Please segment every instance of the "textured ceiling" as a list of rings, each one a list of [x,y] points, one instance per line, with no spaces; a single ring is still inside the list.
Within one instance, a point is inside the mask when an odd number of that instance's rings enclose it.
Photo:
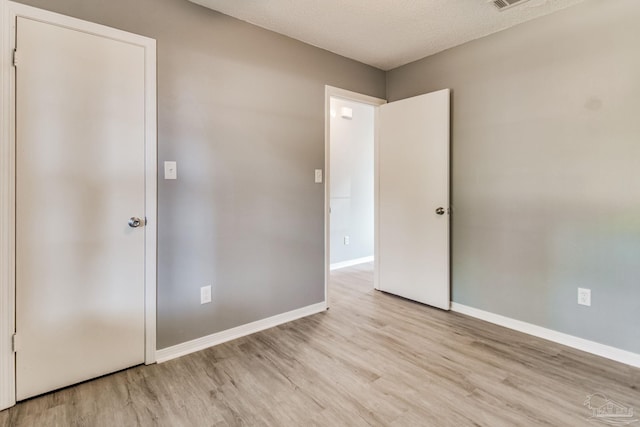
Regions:
[[[498,11],[492,3],[485,0],[188,0],[231,16],[376,67],[388,70],[467,42],[579,3],[584,0],[530,0],[503,11]]]

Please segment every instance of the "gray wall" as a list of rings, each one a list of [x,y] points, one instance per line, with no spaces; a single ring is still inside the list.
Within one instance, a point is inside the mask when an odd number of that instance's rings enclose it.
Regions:
[[[166,160],[178,161],[178,181],[159,180],[158,349],[323,301],[324,297],[323,185],[314,184],[314,169],[324,167],[324,84],[379,97],[385,95],[384,72],[205,9],[183,0],[22,0],[31,5],[155,38],[158,42],[158,76],[159,164]],[[199,287],[212,284],[213,304],[199,305]]]
[[[332,264],[374,255],[374,116],[375,110],[373,106],[336,98],[331,98],[331,109],[336,114],[330,118],[330,203],[331,207],[330,226],[330,260]],[[353,116],[350,120],[341,117],[340,111],[342,107],[352,108]],[[344,244],[344,236],[349,236],[349,245]]]
[[[444,88],[452,88],[452,197],[454,209],[452,231],[452,287],[453,301],[638,353],[640,349],[640,141],[640,24],[640,3],[636,0],[590,0],[580,5],[464,45],[389,72],[387,76],[387,97],[391,101]],[[577,287],[592,289],[592,307],[577,306]]]
[[[638,53],[640,3],[635,0],[589,0],[583,4],[442,53],[387,73],[387,96],[391,101],[447,87],[453,88],[453,295],[454,301],[640,353],[640,331],[636,327],[640,310],[640,194],[639,163],[640,59]],[[162,348],[320,301],[323,297],[323,187],[313,184],[313,169],[324,167],[324,84],[384,98],[385,73],[207,10],[183,0],[21,0],[33,5],[158,39],[159,161],[178,160],[179,181],[159,181],[159,233],[158,348]],[[592,288],[594,305],[589,308],[576,305],[576,287]],[[213,284],[213,304],[199,305],[199,287]]]

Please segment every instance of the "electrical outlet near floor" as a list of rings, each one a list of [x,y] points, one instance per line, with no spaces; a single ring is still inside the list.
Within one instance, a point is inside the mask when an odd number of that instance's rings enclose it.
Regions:
[[[589,289],[582,288],[578,288],[578,304],[580,305],[591,306],[591,290]]]
[[[201,295],[200,293],[201,299],[201,304],[204,304],[209,303],[212,301],[211,290],[211,286],[200,287]]]
[[[344,245],[349,245],[350,243],[350,236],[344,236]]]

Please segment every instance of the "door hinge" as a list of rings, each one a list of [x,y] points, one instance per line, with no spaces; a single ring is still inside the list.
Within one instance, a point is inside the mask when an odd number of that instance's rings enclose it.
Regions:
[[[13,54],[13,66],[16,67],[17,67],[18,63],[18,56],[17,49],[14,49]]]
[[[14,353],[20,350],[20,342],[19,342],[17,334],[14,334],[12,337],[12,345],[13,351]]]

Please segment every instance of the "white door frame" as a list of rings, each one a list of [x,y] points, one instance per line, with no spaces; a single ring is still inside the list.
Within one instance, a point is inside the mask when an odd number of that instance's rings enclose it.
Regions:
[[[145,364],[154,363],[156,350],[156,268],[157,246],[157,118],[156,95],[156,40],[93,23],[46,11],[7,0],[0,0],[0,17],[2,21],[0,39],[1,54],[0,59],[0,196],[0,410],[15,405],[15,354],[12,348],[12,337],[15,332],[15,122],[15,74],[13,66],[13,53],[16,43],[16,18],[22,17],[56,25],[128,43],[144,48],[145,55],[145,214],[147,220],[145,238]]]
[[[374,260],[377,259],[378,251],[378,193],[379,189],[378,166],[378,107],[387,103],[386,100],[326,85],[325,88],[325,178],[324,182],[325,206],[324,224],[325,234],[325,270],[324,274],[325,280],[325,304],[329,307],[330,254],[330,152],[330,123],[331,119],[330,110],[330,101],[332,97],[375,106],[374,119],[375,126],[374,131]],[[377,262],[374,262],[376,272],[375,276],[377,281]],[[377,282],[373,285],[377,290]]]

